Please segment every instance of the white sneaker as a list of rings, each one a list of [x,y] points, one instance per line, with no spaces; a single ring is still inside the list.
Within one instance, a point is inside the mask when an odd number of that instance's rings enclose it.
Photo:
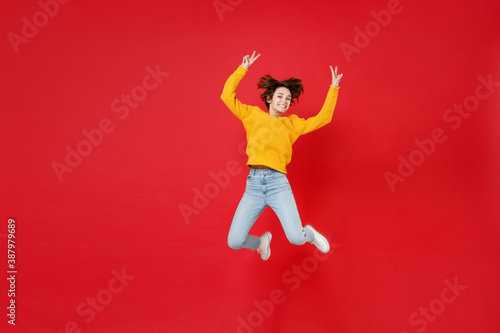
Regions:
[[[329,252],[330,248],[330,246],[328,240],[322,235],[318,232],[310,225],[306,225],[303,229],[308,229],[312,231],[314,235],[314,239],[312,243],[313,244],[317,247],[320,252],[325,253]]]
[[[271,254],[270,244],[272,237],[271,233],[269,232],[265,232],[260,238],[260,244],[258,248],[256,249],[258,253],[260,253],[262,260],[266,261],[269,258]]]

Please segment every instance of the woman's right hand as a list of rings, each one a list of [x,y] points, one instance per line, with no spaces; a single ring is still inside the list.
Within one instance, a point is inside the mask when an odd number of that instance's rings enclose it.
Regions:
[[[259,58],[261,54],[257,54],[259,55],[255,56],[256,51],[254,51],[251,57],[248,55],[247,55],[243,57],[243,61],[241,65],[243,67],[247,70],[248,70],[251,65],[252,65],[254,61],[258,59],[258,56]]]

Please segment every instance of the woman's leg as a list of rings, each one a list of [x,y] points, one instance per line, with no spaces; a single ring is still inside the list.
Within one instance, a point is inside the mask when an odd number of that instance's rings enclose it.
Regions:
[[[307,242],[313,243],[314,237],[314,233],[310,230],[303,227],[291,188],[285,174],[275,171],[270,182],[269,190],[266,196],[266,203],[274,210],[280,221],[285,232],[287,238],[293,245],[302,245]]]
[[[272,187],[271,185],[269,193],[266,197],[266,202],[276,213],[282,225],[288,239],[292,244],[299,245],[309,242],[315,245],[319,251],[325,253],[329,252],[330,247],[327,239],[310,225],[302,226],[295,200],[289,183],[285,175],[276,171],[273,175]]]
[[[246,248],[254,250],[260,245],[260,238],[255,236],[249,235],[250,230],[258,217],[266,207],[265,201],[262,192],[259,188],[257,177],[249,175],[245,192],[234,215],[228,236],[228,245],[233,249],[237,249]]]

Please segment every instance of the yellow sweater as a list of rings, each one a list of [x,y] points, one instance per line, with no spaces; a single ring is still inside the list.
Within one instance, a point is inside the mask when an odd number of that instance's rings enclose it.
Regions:
[[[286,166],[290,163],[292,154],[292,146],[299,136],[313,131],[327,124],[331,121],[337,99],[339,87],[330,86],[326,100],[321,110],[316,116],[305,119],[300,118],[293,114],[286,117],[273,117],[258,107],[243,104],[236,97],[236,89],[247,71],[244,67],[239,66],[237,70],[229,77],[225,84],[221,97],[224,102],[231,111],[242,121],[247,134],[247,147],[246,152],[248,156],[247,165],[265,165],[282,173],[286,174]]]

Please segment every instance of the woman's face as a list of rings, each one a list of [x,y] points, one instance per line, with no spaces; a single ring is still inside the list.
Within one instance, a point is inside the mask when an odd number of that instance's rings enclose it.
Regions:
[[[269,112],[273,111],[276,113],[281,114],[285,112],[289,107],[291,103],[291,94],[289,89],[285,87],[280,87],[275,90],[272,100],[268,99],[269,105]]]

